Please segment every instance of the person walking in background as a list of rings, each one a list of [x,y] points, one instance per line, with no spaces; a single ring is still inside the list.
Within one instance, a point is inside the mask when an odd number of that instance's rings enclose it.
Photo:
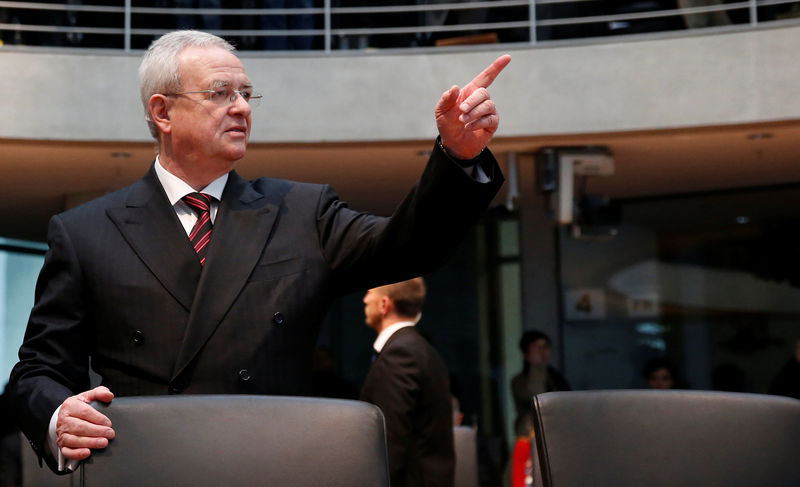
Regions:
[[[531,402],[534,395],[546,392],[570,390],[570,386],[564,377],[550,364],[552,352],[550,338],[538,329],[524,332],[519,342],[519,347],[523,355],[523,368],[521,372],[511,379],[511,389],[517,413],[515,423],[515,432],[518,437],[529,437],[532,426]]]
[[[366,324],[379,334],[373,345],[376,356],[363,385],[360,399],[377,405],[385,416],[391,486],[396,487],[452,487],[454,482],[455,460],[453,430],[452,401],[447,368],[437,352],[415,329],[415,323],[419,320],[426,294],[423,278],[415,279],[371,289],[363,297]]]
[[[512,487],[521,487],[527,485],[532,481],[531,468],[531,438],[533,431],[533,417],[531,406],[533,396],[545,392],[570,390],[570,386],[564,377],[550,364],[552,356],[551,339],[544,333],[537,330],[531,330],[523,333],[519,343],[519,348],[523,355],[523,367],[521,372],[511,379],[511,390],[517,414],[514,424],[516,439],[511,465]]]
[[[261,16],[261,27],[264,31],[283,30],[314,30],[314,15],[309,13],[275,14],[268,13]],[[314,37],[310,35],[297,36],[281,34],[277,36],[264,36],[264,50],[305,50],[312,49]],[[313,5],[313,0],[262,0],[262,8],[275,9],[311,9]]]
[[[206,31],[219,31],[222,27],[222,16],[213,14],[205,14],[201,15],[189,14],[176,14],[176,27],[181,30],[190,29],[197,29],[201,28]],[[174,7],[184,9],[218,9],[222,8],[222,0],[172,0]]]

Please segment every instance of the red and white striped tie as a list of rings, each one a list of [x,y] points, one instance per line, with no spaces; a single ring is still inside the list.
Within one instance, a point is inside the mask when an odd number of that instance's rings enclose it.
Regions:
[[[198,217],[189,235],[189,239],[200,260],[200,264],[204,265],[206,259],[206,255],[212,232],[212,224],[210,216],[210,206],[212,199],[211,195],[196,192],[185,195],[182,199],[188,206],[194,210]]]

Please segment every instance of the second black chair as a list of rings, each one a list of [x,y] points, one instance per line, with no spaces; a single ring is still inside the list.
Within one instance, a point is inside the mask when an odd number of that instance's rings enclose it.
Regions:
[[[751,487],[757,485],[776,487],[800,487],[800,463],[796,460],[800,447],[800,401],[788,398],[753,394],[689,391],[618,390],[614,391],[582,391],[545,393],[535,396],[533,402],[537,452],[545,487],[664,487],[687,486]]]

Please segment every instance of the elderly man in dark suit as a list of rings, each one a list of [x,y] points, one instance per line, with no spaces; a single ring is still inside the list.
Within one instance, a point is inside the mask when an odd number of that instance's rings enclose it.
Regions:
[[[87,404],[94,400],[111,401],[115,395],[208,394],[309,394],[312,356],[321,320],[333,298],[348,292],[417,275],[440,265],[496,193],[503,179],[495,160],[485,147],[498,126],[498,115],[486,89],[511,58],[501,57],[463,88],[454,86],[443,94],[435,110],[440,135],[421,179],[390,219],[349,210],[329,187],[265,178],[247,181],[232,169],[245,154],[251,127],[251,108],[259,97],[231,45],[216,36],[196,31],[177,31],[159,38],[146,52],[139,70],[142,100],[151,133],[158,142],[158,155],[147,175],[134,184],[52,218],[48,231],[49,249],[37,285],[35,302],[9,387],[19,424],[39,455],[54,469],[88,457],[93,449],[104,448],[115,434],[110,421]],[[102,385],[90,390],[90,366],[102,377]]]
[[[378,405],[385,417],[391,486],[396,487],[453,487],[455,471],[452,405],[447,368],[435,349],[416,331],[415,325],[420,316],[426,293],[425,285],[422,277],[371,289],[364,296],[366,324],[378,333],[373,348],[377,354],[363,386],[360,399]]]

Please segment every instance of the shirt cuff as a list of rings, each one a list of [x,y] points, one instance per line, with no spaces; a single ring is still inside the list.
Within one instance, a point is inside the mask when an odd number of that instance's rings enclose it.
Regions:
[[[435,140],[440,150],[449,158],[463,169],[467,175],[477,182],[482,183],[486,183],[491,181],[479,163],[485,147],[475,158],[469,159],[460,159],[450,154],[443,145],[441,139],[441,135]]]
[[[53,457],[57,459],[58,465],[58,471],[65,471],[65,459],[57,445],[57,434],[56,430],[57,424],[57,420],[61,407],[60,405],[52,415],[49,423],[47,440],[45,448]]]
[[[57,443],[57,431],[56,431],[58,415],[62,406],[59,406],[52,415],[49,423],[47,440],[45,443],[45,448],[53,457],[57,459],[58,467],[58,471],[61,472],[66,470],[72,472],[77,468],[79,462],[76,460],[67,460],[63,455]]]

